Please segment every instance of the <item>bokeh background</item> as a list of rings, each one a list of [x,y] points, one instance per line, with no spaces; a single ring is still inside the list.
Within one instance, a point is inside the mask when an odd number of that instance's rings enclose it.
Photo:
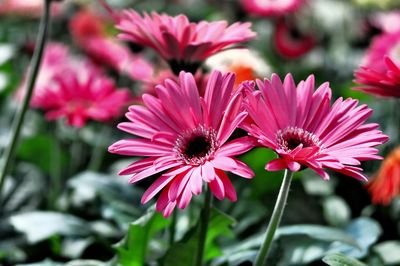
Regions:
[[[97,1],[67,0],[52,4],[51,30],[44,60],[35,91],[48,85],[56,71],[63,73],[64,69],[56,69],[61,64],[70,61],[77,65],[89,62],[118,87],[128,89],[130,96],[120,114],[105,122],[89,120],[80,123],[57,119],[50,121],[43,110],[34,106],[28,111],[13,165],[2,191],[0,219],[0,265],[61,265],[166,265],[187,266],[185,256],[192,253],[195,239],[190,233],[197,220],[202,197],[195,198],[189,208],[179,212],[175,244],[169,248],[167,227],[171,220],[151,212],[153,202],[141,206],[140,197],[151,182],[147,180],[129,186],[127,176],[116,176],[119,170],[136,159],[109,154],[106,148],[117,140],[127,136],[116,128],[129,104],[140,104],[142,93],[154,93],[154,86],[167,77],[173,76],[166,63],[152,50],[116,39],[117,31],[112,15]],[[297,82],[314,73],[318,85],[328,80],[335,98],[356,98],[375,110],[370,122],[379,122],[382,131],[392,139],[381,148],[381,155],[386,158],[400,142],[400,105],[397,97],[378,97],[354,90],[354,71],[364,62],[373,40],[400,31],[400,5],[399,0],[316,0],[300,1],[296,7],[288,10],[277,8],[265,13],[249,10],[242,1],[226,0],[152,0],[140,1],[108,0],[108,4],[115,10],[131,8],[137,11],[164,12],[170,15],[185,14],[191,21],[216,20],[251,22],[258,38],[245,44],[249,51],[231,50],[208,59],[202,66],[203,73],[213,70],[234,71],[242,79],[266,78],[275,72],[282,77],[291,72]],[[321,259],[328,254],[339,252],[370,265],[400,265],[400,197],[384,195],[385,188],[371,193],[366,183],[335,173],[329,181],[323,181],[310,170],[296,173],[280,229],[267,265],[326,265]],[[206,255],[208,265],[249,265],[261,242],[261,235],[271,213],[282,178],[282,172],[266,172],[263,165],[276,154],[263,148],[258,148],[240,157],[257,173],[253,181],[231,178],[238,193],[238,202],[214,201],[214,205],[223,212],[213,213],[209,231],[210,237]],[[42,0],[0,0],[0,150],[4,151],[9,142],[10,126],[20,103],[30,60],[35,47],[39,19],[43,11]],[[376,177],[382,162],[374,161],[361,165],[371,180]],[[389,183],[400,194],[400,170],[394,173],[397,186]],[[393,57],[400,60],[400,48],[394,49]],[[400,156],[392,166],[400,169]],[[399,37],[392,40],[394,46],[400,44]],[[380,198],[390,199],[384,203]],[[373,193],[377,199],[372,201]]]

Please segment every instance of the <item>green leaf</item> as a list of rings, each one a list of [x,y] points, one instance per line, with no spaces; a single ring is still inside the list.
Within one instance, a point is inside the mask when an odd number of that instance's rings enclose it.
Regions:
[[[140,201],[141,196],[143,193],[139,187],[129,185],[124,178],[91,171],[84,171],[72,177],[67,184],[70,189],[70,201],[74,207],[85,208],[89,205],[99,201],[94,200],[99,198],[101,204],[99,204],[92,206],[91,211],[96,212],[96,209],[103,218],[115,221],[123,228],[126,228],[128,224],[139,217],[144,211]]]
[[[348,244],[354,247],[359,247],[359,246],[355,239],[350,236],[343,231],[339,229],[331,227],[316,225],[295,225],[289,226],[282,227],[278,229],[275,237],[278,238],[284,236],[301,235],[305,235],[313,239],[325,241],[330,242],[339,241],[339,242]]]
[[[51,147],[55,147],[55,145],[58,145],[54,137],[50,135],[46,134],[40,134],[42,135],[37,135],[24,139],[19,146],[17,153],[17,156],[22,160],[33,163],[37,166],[43,171],[47,173],[51,172],[54,154]],[[62,168],[66,165],[68,157],[64,151],[60,150],[60,154],[59,154],[61,166]],[[40,156],[37,155],[40,154]]]
[[[216,239],[221,236],[232,236],[232,232],[230,228],[235,222],[231,217],[215,209],[212,209],[208,227],[206,242],[205,255],[205,260],[209,260],[216,257],[221,255],[222,253],[221,249],[214,243]],[[180,241],[174,244],[168,251],[164,258],[164,266],[182,266],[193,265],[197,249],[198,237],[199,239],[198,226],[196,228],[188,232],[188,234]]]
[[[18,231],[25,234],[29,243],[36,243],[56,235],[69,236],[86,236],[91,233],[91,229],[85,221],[77,217],[68,214],[46,211],[33,211],[14,215],[9,218],[10,224]]]
[[[15,266],[61,266],[65,265],[63,263],[55,262],[49,259],[45,259],[44,261],[34,263],[24,264],[18,264]]]
[[[345,229],[346,233],[356,240],[359,248],[355,248],[354,246],[344,244],[336,246],[332,251],[339,252],[351,257],[358,258],[362,258],[366,256],[371,245],[375,243],[378,239],[382,232],[382,230],[378,222],[370,218],[365,217],[361,217],[352,221]]]
[[[130,224],[127,237],[126,237],[119,243],[115,245],[117,251],[119,263],[123,266],[140,266],[145,265],[146,257],[150,241],[155,234],[169,225],[170,221],[166,219],[160,214],[154,211],[155,210],[150,210],[149,212],[134,222]]]
[[[329,180],[329,182],[328,182],[324,180],[313,171],[309,169],[305,169],[302,176],[301,181],[303,185],[304,189],[308,195],[323,196],[328,196],[333,194],[335,189],[335,179]]]
[[[40,262],[25,264],[19,264],[15,266],[108,266],[111,264],[100,261],[94,260],[74,260],[64,263],[56,262],[49,259],[47,259],[45,260]]]
[[[353,258],[347,257],[345,255],[338,253],[334,254],[331,254],[326,256],[322,259],[327,265],[334,266],[366,266],[365,264]]]
[[[323,202],[323,212],[325,220],[331,225],[336,226],[342,226],[348,223],[351,217],[351,212],[349,207],[345,201],[340,197],[336,196],[330,196],[326,198],[325,198]]]
[[[375,246],[374,246],[373,250],[378,254],[383,261],[385,266],[386,265],[399,265],[400,263],[400,241],[386,241],[384,242],[379,244]]]

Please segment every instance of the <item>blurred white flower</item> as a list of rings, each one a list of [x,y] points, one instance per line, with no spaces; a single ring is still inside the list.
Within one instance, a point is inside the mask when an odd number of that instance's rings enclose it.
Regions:
[[[256,78],[263,77],[270,75],[272,71],[271,67],[261,55],[255,51],[243,48],[239,48],[237,49],[229,49],[212,56],[207,59],[205,63],[207,67],[211,70],[218,70],[222,72],[234,72],[236,75],[236,84],[240,84],[243,80],[251,80]]]

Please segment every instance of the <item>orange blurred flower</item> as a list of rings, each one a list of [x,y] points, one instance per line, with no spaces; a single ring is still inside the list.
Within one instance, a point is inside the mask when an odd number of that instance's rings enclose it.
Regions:
[[[386,157],[381,166],[378,172],[374,178],[367,186],[368,189],[372,197],[372,202],[375,204],[379,204],[388,205],[394,197],[400,194],[400,146],[398,146]]]

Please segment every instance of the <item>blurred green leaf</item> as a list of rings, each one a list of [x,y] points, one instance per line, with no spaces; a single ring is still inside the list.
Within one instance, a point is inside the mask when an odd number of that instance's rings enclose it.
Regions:
[[[139,187],[130,185],[124,178],[91,171],[84,171],[74,176],[69,180],[67,185],[71,189],[70,194],[70,201],[73,206],[80,208],[86,208],[88,204],[93,207],[91,211],[95,213],[98,212],[103,218],[116,221],[122,228],[127,228],[127,224],[141,215],[144,209],[140,203],[140,199],[143,192]],[[95,201],[96,197],[100,199],[100,203]]]
[[[306,191],[308,195],[323,196],[328,196],[334,194],[335,184],[336,183],[334,179],[328,181],[322,180],[320,176],[319,176],[313,171],[309,169],[305,169],[302,176],[301,180],[305,191]]]
[[[230,228],[235,222],[231,217],[215,209],[212,209],[208,227],[205,252],[205,260],[209,260],[223,254],[221,250],[215,243],[216,239],[221,236],[232,236],[232,232]],[[187,235],[180,241],[174,244],[167,252],[164,258],[164,266],[182,266],[193,265],[197,249],[199,234],[198,236],[198,225],[195,230],[189,231]]]
[[[283,176],[283,171],[273,172],[267,172],[265,169],[265,164],[271,160],[276,158],[276,154],[271,150],[264,148],[257,148],[252,150],[240,157],[240,159],[252,168],[255,174],[255,178],[251,181],[252,196],[255,198],[259,197],[263,195],[267,192],[277,190],[280,186]]]
[[[385,241],[373,247],[373,251],[377,253],[383,261],[385,266],[386,265],[399,265],[400,263],[400,241]]]
[[[334,266],[366,266],[365,264],[353,258],[347,257],[345,255],[338,253],[336,254],[331,254],[326,256],[322,259],[327,265]]]
[[[270,264],[277,264],[280,266],[297,265],[305,265],[321,258],[330,253],[343,253],[349,256],[364,256],[373,242],[375,242],[382,231],[379,226],[374,220],[367,218],[360,218],[353,221],[344,229],[332,227],[316,225],[299,225],[283,226],[278,229],[275,235],[273,249],[270,257],[278,258],[279,262],[275,262]],[[263,239],[263,233],[243,240],[239,243],[223,248],[223,255],[218,258],[213,262],[212,266],[225,265],[239,265],[238,261],[244,261],[254,259],[256,253]],[[243,260],[232,259],[238,254],[243,254]]]
[[[53,147],[58,144],[55,143],[56,141],[53,136],[46,134],[42,134],[36,135],[23,139],[20,144],[17,152],[17,156],[22,160],[33,163],[37,166],[43,171],[47,173],[51,172],[52,163],[54,163],[54,154]],[[59,158],[60,158],[61,167],[65,166],[67,159],[67,155],[64,151],[60,150]],[[37,155],[40,154],[40,156]]]
[[[145,265],[146,257],[148,248],[150,241],[155,234],[169,225],[170,220],[164,218],[161,214],[154,211],[155,210],[150,210],[147,214],[143,216],[134,222],[130,224],[127,236],[119,243],[115,245],[117,251],[119,263],[123,266],[140,266]]]
[[[109,266],[111,264],[100,261],[94,260],[74,260],[64,263],[56,262],[49,259],[47,259],[41,262],[40,262],[25,264],[19,264],[15,266],[107,266],[105,265]]]
[[[15,266],[63,266],[63,263],[55,262],[49,259],[47,259],[45,260],[40,262],[25,264],[18,264]]]
[[[323,202],[323,212],[325,219],[330,225],[337,226],[342,226],[346,224],[350,221],[351,213],[351,211],[349,207],[345,201],[341,198],[337,196],[330,196],[326,198],[325,198]]]
[[[339,252],[351,257],[358,258],[362,258],[366,256],[371,245],[374,244],[382,233],[382,229],[379,224],[379,223],[372,219],[367,217],[361,217],[352,221],[345,229],[346,233],[356,240],[359,248],[355,248],[354,246],[342,244],[334,248],[333,251]]]
[[[81,204],[87,201],[92,201],[97,196],[99,196],[105,200],[113,201],[132,202],[132,204],[140,203],[140,195],[142,194],[142,190],[138,187],[129,185],[126,180],[124,180],[120,177],[89,171],[84,171],[74,176],[68,181],[68,185],[73,191],[73,199],[76,204]]]
[[[331,227],[316,225],[295,225],[291,226],[285,226],[278,229],[276,233],[276,238],[284,236],[286,237],[296,235],[305,235],[313,239],[325,241],[330,242],[339,241],[339,242],[348,244],[354,247],[358,247],[358,244],[355,239],[354,239],[343,231],[339,229]]]
[[[11,216],[9,219],[10,224],[18,231],[25,235],[29,243],[36,243],[49,238],[55,235],[70,236],[86,236],[91,233],[91,229],[85,221],[77,217],[68,214],[46,211],[33,211],[31,212],[22,213]]]
[[[87,247],[94,243],[94,239],[92,237],[88,237],[86,238],[68,238],[64,239],[61,243],[60,250],[60,254],[64,257],[70,258],[71,259],[75,259],[80,258]]]

